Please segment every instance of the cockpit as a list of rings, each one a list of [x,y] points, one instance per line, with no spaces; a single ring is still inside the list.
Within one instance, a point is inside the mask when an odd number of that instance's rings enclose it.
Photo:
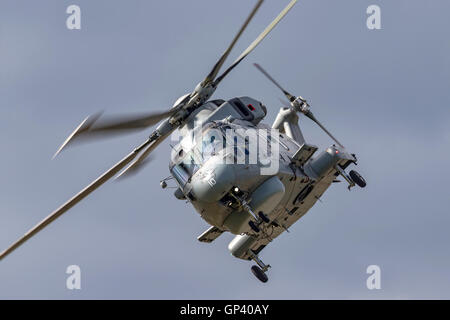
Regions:
[[[191,135],[183,138],[177,146],[172,155],[172,159],[170,169],[172,174],[182,187],[187,183],[192,176],[196,173],[199,168],[213,157],[218,156],[224,160],[227,153],[233,153],[234,161],[238,163],[237,159],[244,159],[240,163],[244,163],[249,154],[249,137],[245,137],[242,133],[239,132],[240,127],[226,122],[219,121],[217,122],[211,122],[203,126],[203,128],[198,130],[194,129]]]
[[[171,171],[176,180],[179,182],[180,186],[184,186],[203,164],[207,162],[212,157],[218,155],[222,155],[223,151],[226,147],[226,141],[225,126],[221,123],[217,123],[213,122],[203,126],[201,129],[195,129],[191,131],[193,133],[189,136],[183,137],[174,153],[172,154]]]

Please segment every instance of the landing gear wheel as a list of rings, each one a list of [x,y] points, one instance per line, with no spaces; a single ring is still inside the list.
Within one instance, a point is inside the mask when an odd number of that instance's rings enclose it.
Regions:
[[[366,182],[364,178],[356,171],[355,170],[351,170],[349,173],[349,174],[351,178],[359,187],[364,188],[366,186]]]
[[[266,283],[268,281],[268,277],[263,270],[259,267],[255,265],[251,267],[252,274],[253,273],[261,282]]]
[[[259,218],[265,223],[269,223],[270,221],[270,220],[264,213],[260,211],[258,214]]]
[[[250,222],[248,223],[251,228],[254,232],[259,233],[260,231],[259,227],[255,224],[256,223],[252,221],[248,221]]]

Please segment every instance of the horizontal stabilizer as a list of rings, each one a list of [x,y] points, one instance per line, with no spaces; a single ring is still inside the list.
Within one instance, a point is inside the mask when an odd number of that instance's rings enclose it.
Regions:
[[[318,149],[317,147],[313,145],[309,145],[305,143],[300,147],[294,155],[292,159],[292,161],[295,165],[299,166],[303,166],[311,157],[317,150]]]
[[[212,226],[203,233],[197,238],[200,242],[210,243],[219,237],[224,231],[219,229],[219,228]]]

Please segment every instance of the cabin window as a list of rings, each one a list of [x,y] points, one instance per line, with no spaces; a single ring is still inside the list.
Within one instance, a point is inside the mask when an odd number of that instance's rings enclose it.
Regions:
[[[181,187],[184,187],[186,183],[187,183],[189,179],[189,175],[184,168],[180,165],[175,165],[172,169],[172,173],[174,177],[177,181]]]

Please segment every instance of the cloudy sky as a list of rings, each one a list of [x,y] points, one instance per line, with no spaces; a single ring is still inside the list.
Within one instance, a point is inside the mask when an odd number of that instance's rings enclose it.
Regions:
[[[450,148],[450,79],[449,2],[445,0],[320,0],[303,0],[297,5],[264,41],[224,82],[214,96],[226,99],[246,95],[259,99],[269,107],[268,124],[275,120],[280,94],[251,64],[258,61],[289,90],[310,99],[316,115],[359,160],[358,169],[368,181],[368,188],[348,191],[344,185],[333,185],[312,210],[260,254],[264,261],[272,265],[269,282],[263,286],[250,272],[251,263],[233,258],[226,248],[233,235],[225,234],[211,244],[199,243],[195,238],[208,227],[190,205],[175,199],[170,189],[161,190],[158,181],[168,175],[169,143],[160,146],[151,164],[140,175],[120,182],[111,181],[0,263],[0,298],[63,299],[129,298],[148,299],[312,299],[450,298],[450,219],[448,191]],[[150,131],[71,148],[52,161],[51,157],[63,140],[84,117],[99,110],[115,113],[166,110],[181,95],[191,90],[205,76],[236,33],[256,1],[228,0],[163,1],[85,0],[0,1],[0,169],[0,249],[4,248],[144,140]],[[266,0],[232,53],[229,64],[273,19],[289,1]],[[302,117],[301,124],[306,140],[325,149],[332,142],[317,128]],[[66,290],[67,266],[76,264],[82,268],[82,290]],[[374,3],[381,7],[382,30],[366,29],[366,8]],[[81,30],[66,29],[66,8],[72,4],[80,5],[82,14]],[[366,267],[376,264],[381,267],[381,290],[366,289]]]

